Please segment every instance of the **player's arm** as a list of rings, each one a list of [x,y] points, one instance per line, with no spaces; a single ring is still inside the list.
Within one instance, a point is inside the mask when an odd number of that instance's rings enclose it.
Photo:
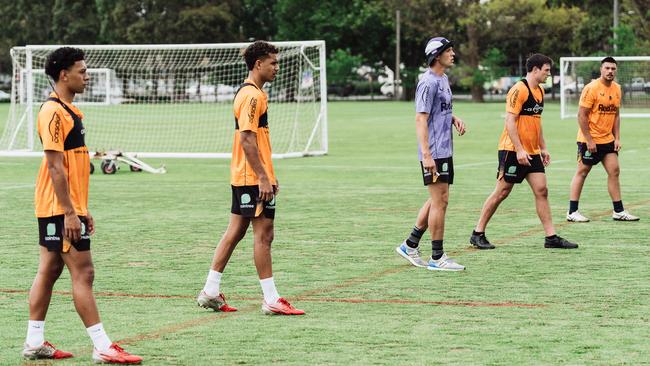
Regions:
[[[464,134],[466,131],[466,126],[464,122],[459,118],[453,115],[452,116],[452,123],[456,129],[459,135],[460,136],[464,135]]]
[[[240,131],[240,142],[247,160],[253,170],[259,179],[259,198],[264,201],[270,201],[273,197],[273,187],[262,165],[259,155],[259,151],[257,143],[257,134],[252,131]]]
[[[64,237],[73,242],[79,241],[81,235],[81,223],[77,215],[73,206],[68,187],[68,181],[65,174],[64,159],[64,153],[59,151],[45,150],[45,156],[47,160],[48,170],[50,174],[56,196],[64,211]]]
[[[613,127],[613,131],[612,131],[615,138],[614,145],[615,143],[615,151],[619,151],[621,149],[620,136],[620,113],[618,109],[617,111]]]
[[[524,148],[519,137],[517,128],[516,123],[517,115],[507,111],[505,122],[506,128],[508,135],[514,146],[516,151],[518,163],[522,165],[531,166],[530,162],[531,158]]]
[[[428,136],[428,121],[429,115],[428,113],[418,112],[416,115],[416,132],[418,141],[422,155],[422,162],[424,170],[432,173],[432,174],[436,172],[436,166],[435,162],[432,157],[429,147]]]
[[[540,152],[542,160],[544,166],[548,166],[550,164],[551,158],[546,146],[545,141],[543,134],[543,127],[540,123],[539,145],[540,147]]]
[[[596,144],[594,142],[590,132],[589,125],[589,120],[590,108],[579,106],[578,119],[579,127],[586,141],[588,150],[593,153],[597,150]]]

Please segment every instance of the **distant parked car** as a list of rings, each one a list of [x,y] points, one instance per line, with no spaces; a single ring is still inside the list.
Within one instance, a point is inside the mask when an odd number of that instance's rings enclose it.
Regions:
[[[389,81],[380,86],[380,91],[382,95],[384,95],[389,98],[393,98],[395,89],[393,81]],[[399,86],[398,89],[399,93],[402,94],[403,90],[401,86]]]
[[[645,82],[644,78],[640,77],[636,77],[631,79],[630,83],[628,83],[624,84],[624,88],[628,91],[640,91],[644,90],[645,86]]]
[[[571,94],[576,93],[580,93],[585,86],[584,82],[584,78],[580,77],[577,82],[575,81],[572,82],[564,85],[564,89],[565,93]]]
[[[10,101],[11,97],[12,96],[8,93],[4,91],[0,90],[0,102],[5,102]]]

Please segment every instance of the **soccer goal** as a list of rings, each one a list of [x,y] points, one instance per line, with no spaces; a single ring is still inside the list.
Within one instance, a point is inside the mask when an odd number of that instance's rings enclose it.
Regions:
[[[249,74],[241,54],[250,43],[227,44],[146,45],[99,45],[75,46],[84,50],[91,82],[83,94],[77,95],[75,102],[84,114],[84,122],[87,129],[86,142],[91,151],[119,151],[143,157],[185,157],[230,158],[234,127],[233,100],[238,87]],[[301,41],[297,42],[273,42],[279,49],[280,70],[275,80],[263,87],[269,97],[269,121],[274,158],[327,154],[328,149],[325,50],[325,41]],[[10,110],[0,144],[0,155],[38,155],[41,148],[36,130],[36,119],[40,106],[52,90],[44,71],[44,64],[49,53],[60,46],[26,46],[12,48],[13,75]]]
[[[621,85],[622,93],[621,116],[629,118],[650,118],[650,56],[617,56],[617,73],[616,82]],[[575,118],[578,112],[580,95],[585,85],[600,76],[600,62],[606,56],[598,56],[594,57],[560,57],[560,86],[561,108],[561,118]]]

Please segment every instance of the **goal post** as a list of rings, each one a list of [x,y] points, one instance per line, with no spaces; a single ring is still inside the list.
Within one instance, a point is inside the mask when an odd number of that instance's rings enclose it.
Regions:
[[[613,56],[617,62],[617,73],[616,82],[620,84],[622,93],[621,106],[621,117],[628,118],[650,118],[650,56]],[[593,80],[599,78],[601,61],[605,56],[592,56],[588,57],[560,57],[560,89],[561,119],[576,118],[579,107],[579,100],[583,87]]]
[[[145,157],[230,158],[234,127],[233,102],[236,91],[249,73],[241,54],[250,43],[224,44],[143,45],[78,45],[84,52],[90,80],[85,92],[75,97],[75,102],[84,114],[84,123],[87,129],[86,143],[91,151],[116,150]],[[297,41],[293,42],[272,42],[280,51],[278,56],[280,68],[275,80],[263,87],[269,98],[269,121],[274,158],[322,155],[328,152],[328,133],[325,41]],[[37,156],[41,149],[36,130],[37,111],[52,90],[44,71],[45,62],[49,53],[60,46],[29,46],[11,48],[13,71],[10,109],[4,131],[0,137],[0,156]]]

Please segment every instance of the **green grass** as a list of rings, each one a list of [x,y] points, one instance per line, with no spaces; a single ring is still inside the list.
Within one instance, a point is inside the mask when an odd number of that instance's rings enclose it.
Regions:
[[[275,161],[282,188],[277,204],[274,274],[280,293],[308,313],[303,317],[266,317],[260,313],[261,292],[252,261],[251,233],[240,243],[224,275],[222,289],[239,312],[231,314],[212,313],[197,307],[193,299],[204,283],[214,247],[227,225],[230,205],[229,160],[166,160],[167,175],[134,174],[124,168],[114,176],[94,175],[91,179],[91,209],[98,223],[92,246],[96,272],[95,289],[103,321],[112,340],[123,341],[130,351],[144,356],[148,365],[280,364],[381,365],[477,364],[500,365],[531,364],[611,365],[648,363],[650,356],[650,261],[648,257],[650,208],[650,126],[647,119],[622,121],[621,181],[625,206],[643,219],[636,223],[613,222],[604,169],[596,167],[586,183],[580,208],[593,222],[569,225],[563,221],[568,199],[568,187],[575,168],[575,120],[559,120],[559,105],[549,104],[544,115],[544,134],[554,161],[547,171],[551,206],[558,233],[581,244],[576,251],[546,250],[529,186],[517,186],[488,226],[488,235],[498,249],[479,252],[468,248],[468,239],[484,200],[494,186],[497,141],[503,127],[503,104],[455,104],[455,112],[468,123],[468,135],[455,138],[456,175],[447,215],[445,247],[467,270],[461,273],[434,273],[408,266],[393,250],[412,228],[418,209],[426,197],[417,160],[412,103],[330,103],[330,155],[323,157]],[[33,215],[33,186],[39,160],[0,158],[0,209],[2,213],[0,271],[0,365],[22,365],[19,355],[24,338],[28,312],[27,293],[37,268],[37,223]],[[54,295],[47,322],[47,339],[78,356],[56,365],[89,364],[91,344],[68,294]],[[70,291],[69,274],[65,273],[55,287],[59,291]],[[163,161],[148,159],[155,166]]]

